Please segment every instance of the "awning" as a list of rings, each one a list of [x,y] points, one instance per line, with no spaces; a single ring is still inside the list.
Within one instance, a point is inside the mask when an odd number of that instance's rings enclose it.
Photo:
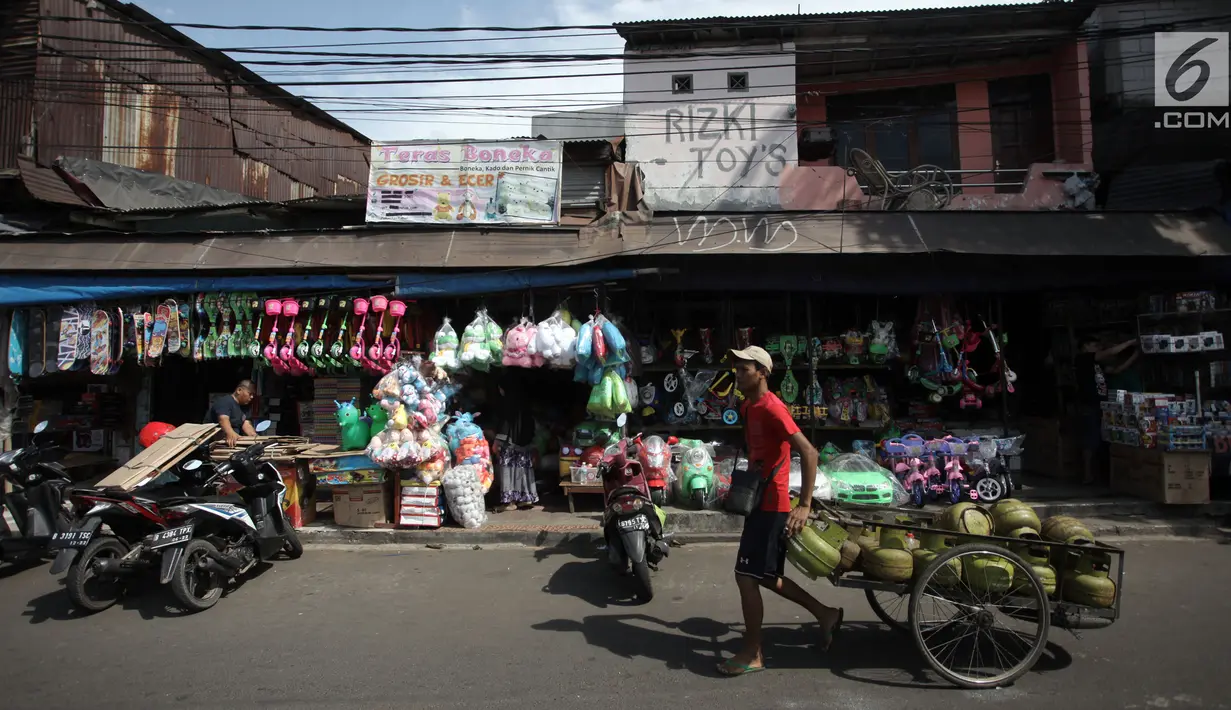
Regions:
[[[727,255],[779,254],[871,254],[944,252],[1007,256],[1231,256],[1231,226],[1215,213],[1042,212],[940,211],[936,212],[885,212],[656,215],[649,224],[621,226],[626,252],[648,254],[704,254]]]
[[[396,293],[400,296],[414,298],[473,295],[519,291],[538,288],[555,288],[635,278],[639,272],[636,268],[615,269],[566,270],[560,269],[534,269],[458,274],[422,273],[399,275],[396,280]]]
[[[57,274],[18,274],[0,276],[0,306],[15,306],[69,303],[91,300],[121,299],[131,297],[154,296],[173,293],[267,291],[292,292],[306,290],[317,291],[362,289],[386,286],[391,280],[358,280],[336,275],[282,275],[202,278],[143,276],[77,276]]]
[[[105,272],[221,272],[264,273],[331,270],[348,273],[363,271],[387,273],[427,268],[493,269],[538,266],[570,266],[620,254],[621,246],[614,223],[610,228],[527,228],[417,229],[363,228],[308,232],[186,233],[131,233],[97,232],[70,235],[0,236],[0,271]]]

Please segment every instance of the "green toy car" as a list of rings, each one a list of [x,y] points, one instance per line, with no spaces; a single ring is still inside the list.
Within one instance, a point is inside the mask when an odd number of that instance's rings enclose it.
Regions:
[[[893,505],[893,485],[887,478],[884,471],[827,471],[826,475],[830,478],[834,498],[840,503],[867,505]]]

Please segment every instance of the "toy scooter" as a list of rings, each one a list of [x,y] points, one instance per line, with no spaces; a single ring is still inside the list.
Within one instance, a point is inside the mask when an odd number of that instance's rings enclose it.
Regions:
[[[650,498],[656,506],[666,505],[669,495],[669,479],[673,477],[671,468],[672,458],[670,446],[678,443],[678,438],[670,437],[665,443],[660,436],[652,435],[643,441],[637,440],[639,454],[638,459],[646,476],[650,492]]]
[[[713,460],[706,445],[700,441],[685,440],[678,443],[680,462],[677,475],[681,482],[681,493],[695,509],[702,510],[713,499],[716,492],[716,483]]]
[[[670,553],[663,531],[665,515],[651,500],[649,486],[639,458],[639,435],[630,439],[621,439],[605,449],[599,471],[603,481],[604,495],[603,529],[610,563],[621,573],[631,572],[636,582],[637,594],[643,603],[652,600],[653,590],[650,569],[657,569],[657,564]]]

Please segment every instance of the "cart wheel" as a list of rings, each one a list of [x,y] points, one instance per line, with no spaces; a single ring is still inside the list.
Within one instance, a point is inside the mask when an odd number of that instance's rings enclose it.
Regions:
[[[982,478],[976,483],[975,488],[978,493],[980,502],[989,504],[994,503],[1008,495],[1005,484],[1000,477],[991,476],[987,476]]]
[[[936,672],[959,687],[977,689],[1008,685],[1032,668],[1044,650],[1050,624],[1050,611],[1046,594],[1041,582],[1028,563],[1014,552],[985,543],[973,543],[952,548],[941,553],[919,575],[910,600],[909,623],[917,648]],[[961,579],[955,582],[953,575],[959,564],[962,570]],[[1029,583],[1020,587],[1023,576]]]
[[[865,593],[871,607],[875,614],[879,618],[893,630],[906,634],[910,634],[910,627],[908,623],[910,595],[878,590],[866,589]]]

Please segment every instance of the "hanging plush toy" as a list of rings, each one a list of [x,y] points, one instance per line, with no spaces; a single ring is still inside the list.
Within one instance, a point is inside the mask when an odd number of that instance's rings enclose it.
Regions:
[[[455,330],[451,327],[450,319],[446,317],[435,335],[431,360],[436,366],[448,372],[453,372],[460,368],[460,363],[457,352],[459,344],[459,340]]]

